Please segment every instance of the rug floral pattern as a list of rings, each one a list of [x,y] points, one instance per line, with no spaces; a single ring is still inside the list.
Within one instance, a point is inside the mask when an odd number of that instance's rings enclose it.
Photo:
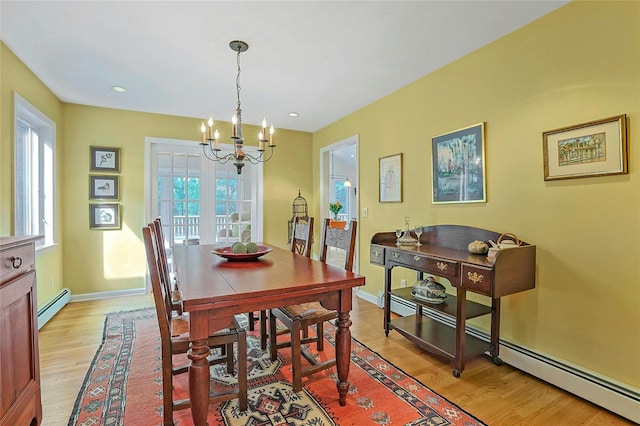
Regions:
[[[342,407],[337,403],[336,377],[335,368],[323,371],[303,380],[303,391],[297,393],[292,390],[289,350],[281,350],[279,359],[272,364],[268,354],[260,350],[259,339],[253,333],[248,337],[249,373],[249,408],[245,413],[238,410],[237,399],[209,407],[208,425],[250,426],[269,425],[305,426],[346,425],[448,425],[471,426],[484,424],[463,410],[432,391],[356,340],[352,340],[351,363],[349,379],[350,387],[346,406]],[[109,314],[105,322],[104,338],[84,381],[69,421],[69,426],[118,425],[160,425],[162,421],[162,402],[159,337],[154,309],[141,310]],[[225,366],[212,366],[212,388],[234,386],[237,382],[235,376],[226,374]],[[325,352],[315,354],[320,358],[333,357],[334,327],[329,325],[325,327]],[[187,374],[174,379],[176,397],[187,397]],[[191,425],[190,409],[174,412],[175,425],[184,426]]]

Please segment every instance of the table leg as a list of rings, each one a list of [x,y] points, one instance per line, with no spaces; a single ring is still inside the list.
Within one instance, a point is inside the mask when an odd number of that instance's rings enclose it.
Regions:
[[[352,323],[350,319],[350,311],[343,312],[339,312],[337,321],[336,344],[336,362],[338,378],[337,388],[339,395],[339,402],[340,406],[346,405],[346,396],[349,389],[348,377],[350,364],[351,340],[350,326]]]
[[[190,342],[190,349],[188,353],[188,358],[192,361],[189,370],[189,392],[191,403],[192,418],[195,426],[205,426],[207,423],[207,417],[209,401],[210,372],[207,357],[210,351],[205,340],[196,340]]]

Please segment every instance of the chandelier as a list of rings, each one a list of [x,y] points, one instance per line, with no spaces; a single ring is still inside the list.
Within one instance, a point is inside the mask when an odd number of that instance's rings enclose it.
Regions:
[[[219,132],[214,126],[214,121],[212,115],[209,119],[206,126],[204,120],[201,125],[202,140],[200,144],[203,148],[203,152],[206,158],[223,164],[233,160],[238,174],[241,174],[242,169],[247,161],[253,164],[269,161],[271,159],[275,147],[274,140],[274,128],[272,123],[269,129],[269,135],[267,140],[267,123],[264,117],[261,124],[261,129],[258,136],[258,147],[257,154],[252,155],[244,151],[244,141],[242,129],[242,125],[240,95],[240,53],[248,50],[248,44],[242,41],[230,41],[229,47],[237,53],[237,74],[236,81],[237,103],[236,111],[232,118],[232,134],[231,138],[233,145],[233,152],[226,154],[222,154],[219,145]],[[269,153],[267,157],[264,156],[267,146],[269,149]]]

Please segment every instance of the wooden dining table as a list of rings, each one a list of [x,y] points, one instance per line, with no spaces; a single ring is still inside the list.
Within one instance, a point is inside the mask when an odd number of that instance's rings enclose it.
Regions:
[[[231,325],[233,315],[319,300],[324,307],[338,312],[336,324],[336,365],[338,377],[337,389],[339,405],[345,405],[347,392],[349,388],[348,380],[351,347],[350,314],[352,307],[352,289],[365,284],[365,277],[291,252],[265,243],[259,243],[273,250],[254,261],[230,261],[213,253],[214,245],[193,245],[175,246],[173,250],[174,264],[183,304],[183,311],[189,313],[189,334],[190,346],[189,389],[193,422],[197,426],[206,424],[210,379],[210,374],[207,359],[209,352],[207,337],[215,332]]]

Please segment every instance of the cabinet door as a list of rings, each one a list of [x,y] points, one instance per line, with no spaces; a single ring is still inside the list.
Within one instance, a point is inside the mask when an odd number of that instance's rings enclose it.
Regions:
[[[41,417],[39,378],[39,368],[37,334],[35,286],[35,270],[10,282],[2,284],[0,288],[0,424],[30,424],[32,418]]]

